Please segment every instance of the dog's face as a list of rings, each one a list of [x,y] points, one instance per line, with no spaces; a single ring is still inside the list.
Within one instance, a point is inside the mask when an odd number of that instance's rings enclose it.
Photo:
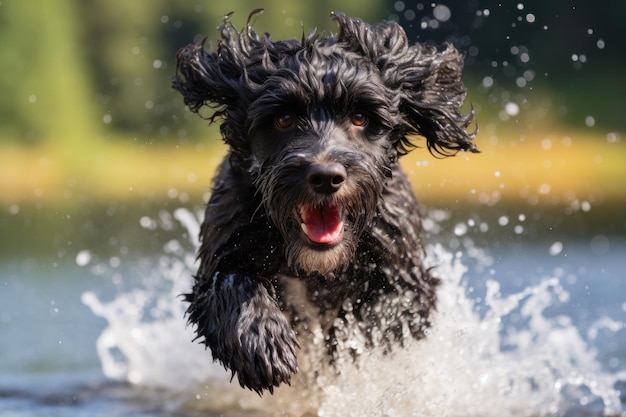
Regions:
[[[336,46],[325,45],[304,50],[298,55],[284,57],[279,69],[264,80],[262,93],[250,103],[246,122],[250,151],[250,172],[261,195],[265,209],[284,237],[288,263],[296,272],[325,274],[346,267],[353,257],[360,236],[375,214],[377,203],[397,154],[393,141],[397,105],[384,87],[378,71],[370,61]]]
[[[465,90],[460,80],[462,58],[452,46],[440,52],[433,47],[409,46],[404,32],[396,23],[385,23],[375,27],[341,15],[333,15],[341,28],[337,37],[322,37],[314,33],[302,40],[276,41],[258,37],[249,26],[245,34],[235,31],[227,20],[222,28],[222,38],[215,53],[207,52],[201,45],[192,45],[179,51],[177,76],[173,86],[184,95],[186,104],[195,112],[206,104],[216,109],[214,116],[222,118],[222,135],[231,148],[231,159],[246,171],[261,197],[263,207],[281,232],[289,265],[297,272],[326,274],[346,268],[350,264],[363,231],[370,224],[397,157],[412,148],[409,135],[420,134],[426,138],[428,148],[441,154],[461,150],[476,150],[472,142],[474,134],[466,132],[474,113],[463,116],[459,109],[465,99]]]

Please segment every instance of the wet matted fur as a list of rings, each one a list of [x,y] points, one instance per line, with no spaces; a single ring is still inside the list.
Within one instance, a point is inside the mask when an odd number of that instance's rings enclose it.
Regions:
[[[232,371],[242,385],[259,393],[289,381],[298,370],[297,347],[312,344],[313,328],[320,329],[329,361],[355,337],[363,341],[365,347],[388,351],[402,344],[406,337],[423,338],[435,300],[437,281],[423,265],[424,249],[420,211],[409,183],[398,164],[398,157],[414,149],[415,134],[423,137],[430,152],[447,157],[461,150],[478,152],[473,142],[475,132],[468,131],[474,115],[460,112],[467,92],[461,80],[463,57],[453,46],[410,45],[402,28],[392,21],[374,25],[339,14],[331,14],[339,29],[337,34],[325,37],[315,31],[299,40],[272,40],[269,34],[259,36],[249,24],[240,32],[225,18],[216,51],[209,51],[200,43],[181,48],[177,56],[177,72],[173,84],[194,113],[206,106],[214,111],[209,121],[220,121],[222,137],[230,149],[217,173],[201,230],[200,265],[191,294],[186,294],[189,321],[195,326],[198,338],[211,350],[213,358]]]

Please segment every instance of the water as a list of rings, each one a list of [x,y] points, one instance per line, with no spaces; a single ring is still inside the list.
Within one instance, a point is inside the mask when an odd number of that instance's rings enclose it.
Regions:
[[[210,354],[192,340],[194,336],[183,317],[185,306],[178,295],[189,289],[194,266],[199,213],[180,209],[137,217],[140,232],[151,237],[156,230],[169,237],[161,253],[134,259],[115,256],[103,258],[87,247],[78,250],[73,258],[49,263],[32,259],[2,265],[0,272],[0,415],[5,416],[193,416],[197,415],[444,416],[580,416],[626,415],[626,377],[626,285],[623,271],[626,241],[615,237],[524,241],[524,235],[507,245],[495,237],[495,223],[486,238],[472,235],[481,225],[449,219],[443,212],[432,212],[427,223],[432,243],[429,259],[444,280],[434,325],[428,337],[384,358],[375,352],[364,355],[357,367],[350,360],[340,364],[340,375],[322,369],[315,380],[300,374],[292,386],[278,389],[276,395],[260,397],[229,383],[230,375],[210,361]]]

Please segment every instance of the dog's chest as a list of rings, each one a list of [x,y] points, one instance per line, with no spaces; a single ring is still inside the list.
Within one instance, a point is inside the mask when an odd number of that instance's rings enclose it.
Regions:
[[[368,281],[354,277],[343,276],[325,279],[321,278],[305,278],[286,275],[278,275],[277,280],[278,298],[281,308],[301,337],[311,337],[315,341],[323,341],[328,342],[329,338],[338,336],[336,328],[345,326],[345,312],[352,311],[355,306],[363,302],[362,298],[367,296],[370,285]]]

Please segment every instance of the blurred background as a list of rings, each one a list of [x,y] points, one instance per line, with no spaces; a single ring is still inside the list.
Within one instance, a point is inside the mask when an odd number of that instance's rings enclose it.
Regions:
[[[223,150],[217,129],[186,110],[181,99],[170,87],[178,47],[207,38],[212,47],[223,15],[232,10],[234,24],[244,26],[249,11],[261,3],[235,0],[229,2],[85,0],[31,1],[4,0],[0,2],[0,226],[0,258],[71,258],[85,245],[118,252],[129,222],[135,225],[141,212],[180,205],[201,204]],[[624,233],[626,225],[621,207],[626,199],[626,147],[624,143],[626,83],[622,82],[625,62],[618,19],[626,13],[626,2],[611,2],[599,7],[592,3],[567,1],[503,3],[494,1],[444,2],[439,3],[361,0],[302,2],[270,0],[263,3],[266,12],[256,19],[255,27],[278,38],[299,36],[316,28],[327,33],[334,30],[329,11],[340,10],[373,23],[387,18],[401,22],[413,42],[451,42],[466,53],[465,79],[471,104],[477,112],[480,131],[476,141],[483,154],[438,160],[419,149],[403,161],[424,204],[457,212],[498,206],[498,212],[517,211],[528,216],[549,216],[553,225],[566,233]],[[139,250],[151,242],[131,242],[125,250]]]
[[[595,308],[580,308],[579,300],[570,304],[577,323],[606,314],[611,299],[611,317],[623,317],[626,306],[617,288],[626,255],[626,137],[623,26],[626,1],[599,2],[563,0],[434,2],[391,0],[244,1],[152,0],[0,0],[0,375],[0,398],[14,399],[3,390],[3,382],[15,387],[24,375],[66,375],[100,370],[94,342],[106,323],[80,302],[81,293],[96,288],[99,294],[116,294],[124,280],[141,279],[145,272],[127,272],[135,266],[153,265],[167,242],[178,241],[190,255],[194,246],[179,238],[187,233],[171,216],[181,206],[200,213],[215,169],[225,151],[217,128],[186,110],[179,95],[170,88],[178,48],[207,38],[207,47],[213,48],[224,14],[234,10],[233,24],[243,27],[252,8],[266,8],[253,24],[259,33],[270,32],[274,38],[298,38],[314,29],[331,34],[335,29],[329,12],[341,11],[373,23],[387,19],[399,21],[412,42],[452,43],[467,55],[464,77],[469,94],[466,110],[475,109],[480,131],[475,141],[482,153],[437,159],[421,148],[402,159],[426,214],[435,221],[427,223],[430,242],[442,242],[447,248],[467,250],[470,245],[491,250],[502,260],[502,281],[542,277],[544,265],[572,266],[574,276],[609,280],[593,300]],[[611,369],[622,369],[626,356],[623,345],[609,338],[605,358]],[[589,295],[588,284],[582,283],[579,294]],[[160,276],[157,272],[149,284],[158,287]]]

